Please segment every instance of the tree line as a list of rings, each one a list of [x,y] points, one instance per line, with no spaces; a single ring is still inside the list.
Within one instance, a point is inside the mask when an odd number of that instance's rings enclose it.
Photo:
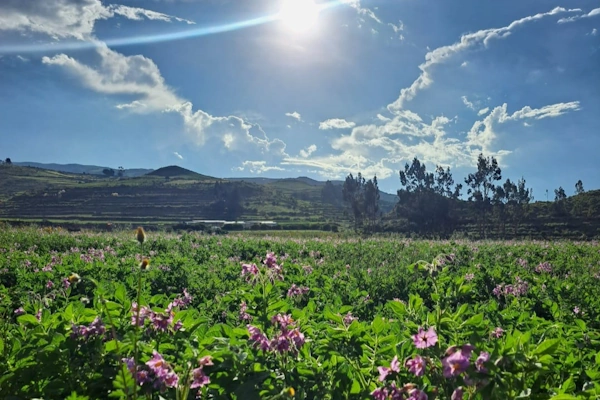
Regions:
[[[446,236],[454,232],[458,224],[470,219],[476,226],[480,237],[485,238],[495,228],[496,233],[504,236],[509,232],[516,236],[521,223],[527,216],[528,206],[534,199],[532,189],[527,187],[525,178],[514,181],[508,178],[502,182],[502,172],[495,157],[486,157],[479,153],[475,172],[468,174],[464,181],[467,202],[461,201],[464,184],[455,182],[450,168],[437,165],[434,171],[428,171],[426,165],[416,157],[399,172],[400,187],[397,191],[398,201],[392,215],[407,222],[409,231],[416,232],[423,235],[439,235]],[[355,230],[372,232],[381,228],[380,224],[382,215],[378,212],[380,196],[376,176],[367,181],[359,172],[356,177],[350,174],[346,177],[341,190],[343,204]],[[322,200],[334,204],[338,194],[333,184],[327,181],[322,191]],[[559,187],[555,192],[555,212],[560,213],[563,202],[567,197],[563,188]],[[584,192],[583,184],[580,179],[575,186],[576,195]]]

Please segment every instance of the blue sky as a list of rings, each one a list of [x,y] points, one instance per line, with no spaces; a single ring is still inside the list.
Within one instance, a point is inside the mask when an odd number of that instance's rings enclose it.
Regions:
[[[437,164],[452,167],[457,181],[473,170],[478,153],[498,157],[505,178],[525,178],[539,201],[560,184],[571,194],[579,178],[587,189],[600,188],[597,151],[600,147],[600,1],[550,1],[526,0],[497,2],[412,0],[342,0],[334,2],[299,0],[160,0],[148,1],[52,0],[5,0],[0,3],[0,155],[14,160],[154,168],[175,164],[212,176],[308,176],[318,179],[339,179],[350,173],[377,174],[381,188],[392,193],[399,187],[398,170],[415,156],[432,168]],[[295,6],[291,13],[281,11]]]

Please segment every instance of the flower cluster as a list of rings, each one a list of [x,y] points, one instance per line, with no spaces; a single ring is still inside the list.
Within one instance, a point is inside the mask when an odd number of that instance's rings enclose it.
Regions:
[[[517,261],[517,262],[521,267],[526,268],[528,267],[528,263],[527,260],[520,258]]]
[[[287,297],[292,297],[301,296],[309,292],[310,289],[308,287],[298,286],[296,284],[292,284],[290,288],[287,293]]]
[[[550,264],[548,262],[544,262],[535,267],[535,272],[538,273],[550,273],[552,272],[552,268]]]
[[[515,279],[515,284],[506,284],[508,285],[501,284],[497,285],[493,290],[493,294],[498,298],[505,296],[512,295],[516,297],[520,297],[526,295],[528,291],[529,287],[528,282],[524,280],[517,276]]]
[[[146,306],[142,306],[138,311],[138,303],[132,303],[131,318],[131,325],[143,327],[147,318],[150,322],[150,325],[154,331],[166,332],[170,329],[174,332],[179,330],[182,326],[182,322],[178,321],[174,324],[173,324],[175,312],[172,310],[176,307],[183,308],[191,304],[192,298],[185,288],[183,292],[184,293],[183,297],[178,297],[170,303],[164,312],[157,312]]]
[[[349,325],[354,321],[358,319],[358,318],[353,316],[351,312],[348,312],[343,318],[343,323],[348,326]]]
[[[283,270],[281,265],[277,264],[277,259],[273,252],[268,252],[265,259],[262,263],[267,266],[270,277],[273,281],[273,279],[283,280]]]
[[[140,386],[146,383],[152,383],[155,388],[163,391],[167,388],[172,388],[177,386],[179,382],[179,377],[173,370],[171,367],[157,351],[153,350],[153,355],[151,359],[145,363],[148,369],[143,369],[137,366],[133,358],[124,358],[122,361],[126,364],[128,369],[137,382]]]
[[[99,317],[96,317],[88,326],[82,325],[78,325],[72,324],[72,328],[71,339],[77,339],[82,338],[87,341],[91,337],[102,336],[106,330],[104,325]]]
[[[190,388],[194,389],[196,388],[200,388],[210,383],[209,377],[205,374],[204,369],[205,366],[212,366],[213,364],[211,356],[204,356],[199,361],[199,367],[192,370],[192,374],[193,380]]]
[[[428,400],[426,393],[416,387],[416,385],[409,383],[400,388],[396,386],[395,382],[393,382],[388,386],[375,389],[371,394],[375,400],[386,400],[390,399],[395,400],[401,400],[405,399],[412,400]],[[405,397],[406,394],[409,397]]]
[[[247,325],[250,336],[249,340],[253,343],[255,347],[261,350],[281,353],[288,352],[295,352],[303,346],[305,342],[305,336],[295,327],[295,323],[289,314],[277,314],[270,320],[274,326],[280,329],[271,340],[257,327],[251,325]]]
[[[244,301],[242,301],[240,305],[239,317],[241,321],[251,321],[252,317],[247,313],[247,303]]]

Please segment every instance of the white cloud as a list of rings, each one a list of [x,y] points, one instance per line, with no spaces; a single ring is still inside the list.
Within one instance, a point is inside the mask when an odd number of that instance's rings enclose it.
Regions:
[[[461,98],[464,104],[469,108],[473,110],[475,110],[475,107],[473,103],[469,101],[468,100],[466,96],[462,96]]]
[[[468,61],[464,61],[461,63],[461,67],[466,67],[468,65]]]
[[[182,160],[184,159],[182,155],[181,155],[177,152],[172,153],[179,159]]]
[[[450,45],[440,47],[428,52],[425,57],[425,62],[419,66],[421,72],[417,79],[407,88],[403,88],[397,100],[387,106],[390,112],[395,112],[403,108],[406,102],[412,100],[420,90],[424,89],[430,86],[433,82],[431,71],[432,66],[439,64],[444,62],[456,54],[478,45],[488,46],[491,39],[495,39],[504,38],[508,36],[517,28],[527,23],[541,19],[545,17],[567,12],[571,12],[582,11],[578,9],[566,9],[561,7],[557,7],[550,11],[529,16],[514,21],[505,27],[480,30],[476,32],[462,35],[460,41]]]
[[[479,116],[481,116],[487,114],[489,110],[489,107],[485,107],[485,108],[479,110],[477,114]]]
[[[593,28],[590,34],[593,36],[596,36],[598,31],[597,30],[596,28]]]
[[[308,157],[317,150],[317,146],[315,144],[311,144],[305,151],[304,149],[300,150],[299,155],[304,158],[306,158]]]
[[[194,22],[183,18],[175,17],[165,14],[158,12],[153,11],[140,8],[121,5],[112,5],[107,8],[113,13],[120,15],[132,20],[142,20],[144,17],[150,20],[158,20],[168,22],[175,20],[180,22],[184,22],[188,24],[195,24]]]
[[[347,121],[343,119],[335,118],[331,119],[329,119],[320,123],[319,125],[319,129],[321,130],[336,129],[346,129],[353,128],[356,124],[353,122]]]
[[[585,18],[587,18],[600,15],[600,8],[597,8],[592,10],[588,13],[559,19],[557,23],[564,23],[573,22],[580,19]],[[577,10],[580,11],[582,10]]]
[[[377,117],[379,120],[384,122],[391,121],[391,119],[380,114],[377,114]]]
[[[296,119],[298,121],[302,121],[301,116],[301,114],[295,111],[291,113],[285,113],[285,117],[286,116]]]
[[[256,174],[261,174],[265,172],[272,171],[285,171],[285,169],[277,166],[268,166],[266,161],[244,161],[241,167],[235,168],[239,171],[243,171],[247,170],[251,173]]]
[[[189,21],[148,10],[123,6],[104,6],[100,0],[1,0],[0,5],[0,31],[7,30],[45,34],[56,40],[67,38],[75,38],[81,40],[91,40],[96,21],[111,18],[118,14],[128,18],[140,20],[143,15],[147,18],[168,21],[173,19],[190,23]]]
[[[393,31],[396,33],[398,33],[404,30],[404,25],[402,20],[400,20],[398,25],[396,25],[392,23],[388,23],[388,25],[392,27]]]
[[[370,18],[380,24],[383,22],[375,15],[375,14],[371,9],[367,8],[361,6],[361,4],[360,0],[341,0],[341,3],[346,4],[355,9],[360,15],[364,15]]]

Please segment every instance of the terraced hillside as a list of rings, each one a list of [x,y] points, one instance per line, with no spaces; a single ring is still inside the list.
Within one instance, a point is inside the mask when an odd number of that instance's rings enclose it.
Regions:
[[[0,167],[1,218],[42,219],[69,221],[91,221],[130,222],[143,221],[166,222],[178,222],[196,219],[233,219],[231,207],[226,197],[235,191],[240,206],[238,214],[233,214],[236,219],[275,219],[281,221],[308,221],[323,222],[343,219],[343,211],[340,207],[320,202],[321,188],[299,181],[289,180],[278,181],[263,185],[243,181],[233,182],[203,175],[175,166],[162,168],[142,177],[128,178],[104,178],[85,175],[70,174],[18,166]]]

